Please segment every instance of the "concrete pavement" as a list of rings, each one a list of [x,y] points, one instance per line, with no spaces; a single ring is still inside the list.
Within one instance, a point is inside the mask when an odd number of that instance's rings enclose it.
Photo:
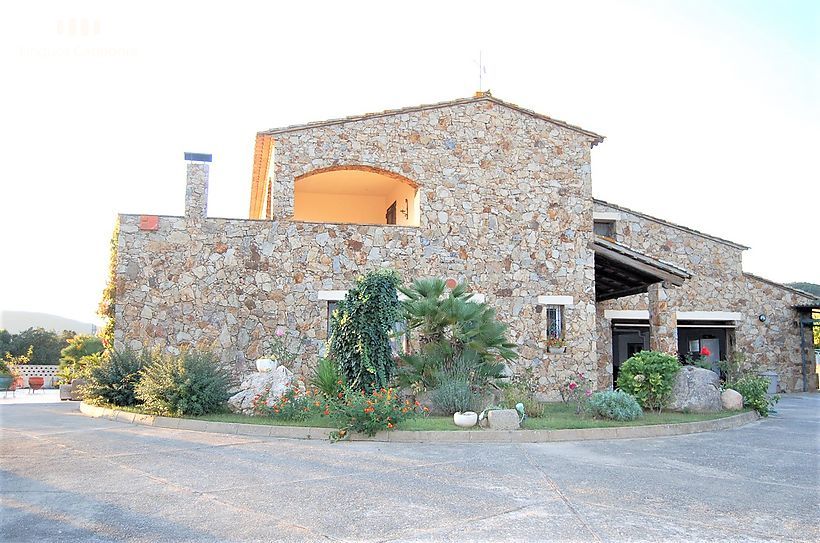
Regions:
[[[13,541],[485,541],[817,541],[820,537],[816,520],[820,507],[820,395],[789,395],[780,402],[777,415],[733,430],[666,438],[533,444],[429,444],[307,441],[206,433],[129,425],[81,416],[76,403],[0,405],[0,541]]]

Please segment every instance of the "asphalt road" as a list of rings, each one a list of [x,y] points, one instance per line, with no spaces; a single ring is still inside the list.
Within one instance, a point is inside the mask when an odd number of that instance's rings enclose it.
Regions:
[[[76,403],[0,405],[0,540],[9,542],[118,541],[645,541],[820,541],[820,395],[789,395],[780,403],[778,415],[733,430],[666,438],[542,444],[471,444],[331,443],[191,432],[129,425],[81,416]]]

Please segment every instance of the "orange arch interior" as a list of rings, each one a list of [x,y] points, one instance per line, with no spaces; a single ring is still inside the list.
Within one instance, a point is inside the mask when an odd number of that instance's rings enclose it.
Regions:
[[[313,222],[370,224],[390,224],[413,226],[419,226],[418,191],[417,184],[411,180],[395,173],[365,166],[335,166],[310,172],[295,179],[294,188],[294,220]]]

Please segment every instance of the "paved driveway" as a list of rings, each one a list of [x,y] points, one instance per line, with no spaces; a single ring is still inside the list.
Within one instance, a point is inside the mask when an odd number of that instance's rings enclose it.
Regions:
[[[250,541],[357,540],[380,541],[591,541],[676,540],[695,541],[818,540],[820,395],[792,395],[781,401],[778,415],[734,430],[668,438],[572,443],[492,445],[488,444],[441,445],[355,442],[342,444],[202,433],[135,426],[83,417],[75,404],[0,405],[0,541]]]

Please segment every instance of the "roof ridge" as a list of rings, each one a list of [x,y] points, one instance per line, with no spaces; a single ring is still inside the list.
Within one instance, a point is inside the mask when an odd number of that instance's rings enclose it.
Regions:
[[[742,272],[744,276],[748,276],[761,281],[783,289],[788,290],[800,295],[805,296],[813,300],[818,300],[819,298],[815,295],[806,291],[781,283],[765,278],[749,272]]]
[[[638,211],[596,198],[592,198],[594,202],[615,208],[622,211],[640,216],[690,233],[744,250],[750,249],[750,247],[716,236],[685,226]]]
[[[406,107],[325,120],[285,126],[261,131],[257,134],[274,135],[294,131],[359,121],[369,119],[440,108],[482,101],[488,101],[512,109],[529,116],[535,117],[593,138],[592,146],[604,141],[604,136],[560,120],[541,114],[529,109],[504,101],[485,92],[472,97],[460,98],[439,102]]]

